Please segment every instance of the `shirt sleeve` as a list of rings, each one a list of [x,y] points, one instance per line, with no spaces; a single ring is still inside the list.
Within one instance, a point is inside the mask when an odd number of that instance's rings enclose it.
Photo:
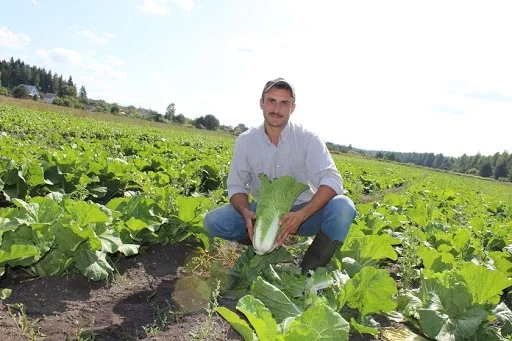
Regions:
[[[343,182],[340,174],[325,143],[316,135],[310,141],[306,155],[306,167],[309,181],[317,188],[321,185],[326,185],[333,189],[337,195],[344,194]]]
[[[248,161],[247,154],[247,150],[245,141],[239,137],[236,141],[234,146],[232,159],[232,163],[231,163],[227,181],[228,199],[230,200],[233,195],[239,193],[243,193],[248,194],[250,191],[251,174],[251,170]]]

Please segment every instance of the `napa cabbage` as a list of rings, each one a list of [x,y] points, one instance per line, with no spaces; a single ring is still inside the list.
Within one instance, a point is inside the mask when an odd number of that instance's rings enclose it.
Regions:
[[[269,253],[275,249],[275,241],[281,230],[282,226],[279,225],[279,220],[290,210],[299,195],[310,187],[307,185],[296,181],[293,177],[288,175],[279,177],[273,180],[269,180],[266,174],[260,173],[258,177],[261,181],[258,197],[256,213],[257,218],[255,223],[253,239],[253,247],[256,254],[261,255]]]

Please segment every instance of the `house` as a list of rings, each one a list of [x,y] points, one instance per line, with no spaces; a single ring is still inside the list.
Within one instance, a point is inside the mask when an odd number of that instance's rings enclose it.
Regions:
[[[53,102],[53,101],[57,95],[55,94],[49,93],[47,93],[43,95],[43,100],[45,103],[52,104]]]
[[[33,97],[35,96],[39,96],[39,93],[36,86],[32,85],[22,84],[24,86],[28,89],[29,93],[29,96]]]

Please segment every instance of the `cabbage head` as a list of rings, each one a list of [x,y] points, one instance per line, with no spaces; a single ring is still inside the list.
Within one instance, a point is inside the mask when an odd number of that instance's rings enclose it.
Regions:
[[[275,249],[275,240],[281,231],[281,227],[278,222],[285,214],[291,210],[295,201],[300,194],[309,188],[309,186],[300,182],[296,182],[294,178],[288,175],[279,177],[270,181],[265,173],[261,173],[257,176],[261,179],[261,185],[259,190],[256,213],[257,218],[255,223],[253,239],[253,247],[256,254],[261,255],[269,253]]]

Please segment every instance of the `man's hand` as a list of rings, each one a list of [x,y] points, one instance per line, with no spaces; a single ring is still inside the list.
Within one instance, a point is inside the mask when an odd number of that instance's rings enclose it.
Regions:
[[[284,242],[288,236],[288,235],[292,234],[292,235],[296,233],[300,226],[308,217],[300,210],[299,211],[286,213],[280,221],[279,224],[284,226],[276,240],[276,248],[279,248]]]
[[[253,238],[254,226],[254,222],[256,218],[256,216],[255,212],[254,212],[249,209],[244,209],[242,215],[244,218],[249,236],[249,237],[252,242]]]
[[[303,207],[299,210],[294,212],[290,212],[284,215],[280,221],[280,225],[285,225],[282,230],[276,241],[276,248],[280,247],[289,235],[297,232],[301,224],[318,211],[330,200],[336,195],[336,192],[330,187],[326,185],[320,185],[318,190],[310,201]]]
[[[231,197],[230,201],[234,208],[243,216],[249,236],[251,242],[253,238],[254,222],[256,216],[255,212],[251,211],[248,199],[248,195],[245,193],[236,193]]]

